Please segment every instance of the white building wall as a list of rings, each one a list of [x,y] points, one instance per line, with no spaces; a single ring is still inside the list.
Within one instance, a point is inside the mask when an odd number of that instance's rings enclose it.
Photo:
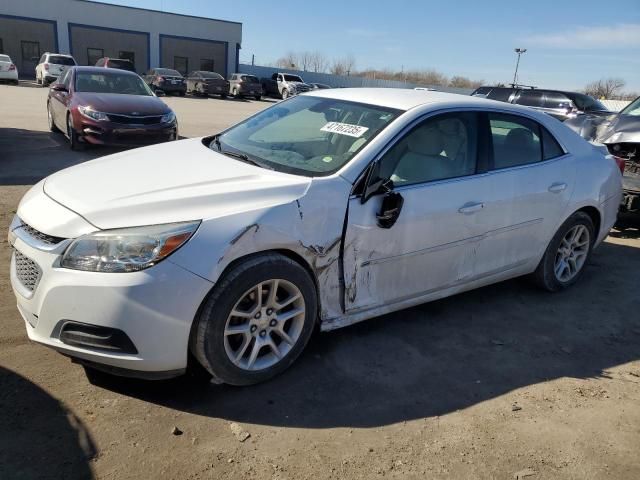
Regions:
[[[159,35],[162,34],[228,42],[227,70],[230,74],[236,70],[236,44],[242,43],[242,23],[188,16],[100,3],[88,0],[0,0],[0,14],[51,20],[57,21],[58,39],[60,53],[70,53],[68,24],[72,23],[145,32],[150,33],[150,64],[151,68],[159,66]]]

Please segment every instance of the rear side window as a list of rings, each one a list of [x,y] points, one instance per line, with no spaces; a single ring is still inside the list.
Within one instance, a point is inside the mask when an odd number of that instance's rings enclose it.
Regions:
[[[583,111],[606,111],[608,110],[602,103],[595,99],[587,95],[581,94],[573,94],[573,99],[575,103],[578,108]]]
[[[513,92],[513,89],[507,88],[494,88],[487,94],[486,98],[498,101],[504,102],[508,102]]]
[[[523,90],[520,94],[516,100],[515,103],[526,106],[535,107],[543,107],[543,99],[544,95],[543,92],[535,90]]]
[[[544,105],[545,108],[556,109],[571,109],[573,106],[571,99],[566,95],[560,92],[545,92]]]
[[[513,115],[489,113],[489,120],[493,151],[493,169],[496,170],[535,163],[542,160],[542,146],[539,133],[540,129],[537,123],[525,118]]]
[[[549,160],[564,155],[565,152],[556,140],[544,127],[540,127],[542,133],[543,147],[543,160]]]
[[[472,93],[472,96],[481,95],[486,95],[491,91],[491,87],[481,87],[477,89]]]

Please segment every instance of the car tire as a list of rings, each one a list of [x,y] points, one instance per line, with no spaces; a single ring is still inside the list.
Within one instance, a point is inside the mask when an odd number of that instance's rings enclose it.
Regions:
[[[233,88],[232,92],[232,96],[237,99],[239,98],[238,88],[237,90],[237,88]]]
[[[256,95],[255,98],[256,101],[260,101],[262,100],[262,96],[258,95]]]
[[[221,93],[220,98],[224,100],[227,99],[227,94],[222,94]]]
[[[577,282],[584,272],[586,266],[591,255],[595,239],[595,229],[593,221],[589,215],[584,212],[576,212],[567,219],[560,227],[550,242],[541,261],[533,275],[533,280],[538,286],[550,292],[555,292],[563,290]]]
[[[79,151],[83,150],[84,146],[81,142],[80,144],[79,136],[76,131],[73,127],[71,121],[71,116],[69,113],[67,116],[67,136],[69,140],[70,149],[74,151]]]
[[[180,97],[184,97],[186,94],[186,92],[184,91],[180,91],[179,94]]]
[[[51,110],[49,101],[47,104],[47,112],[48,126],[50,131],[53,132],[59,132],[59,130],[55,123]]]
[[[289,91],[287,89],[283,89],[281,93],[281,96],[282,100],[286,100],[289,96]]]
[[[271,253],[254,257],[241,262],[225,275],[216,285],[203,304],[194,324],[190,344],[191,351],[199,362],[213,377],[213,381],[238,386],[250,385],[266,381],[286,370],[304,350],[315,328],[317,316],[317,302],[315,285],[309,274],[300,264],[280,254]],[[278,335],[278,331],[284,332],[283,336]],[[233,311],[243,316],[233,315]]]

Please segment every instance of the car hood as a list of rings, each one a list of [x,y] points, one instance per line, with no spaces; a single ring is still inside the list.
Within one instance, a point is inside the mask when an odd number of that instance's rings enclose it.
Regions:
[[[118,228],[215,218],[292,202],[304,195],[311,182],[311,178],[270,171],[214,152],[204,145],[201,139],[189,139],[126,151],[91,161],[57,172],[46,179],[43,189],[46,195],[76,213],[100,229]]]
[[[90,106],[95,110],[103,112],[130,115],[134,113],[141,116],[148,115],[162,115],[170,112],[170,108],[161,100],[157,97],[153,96],[120,94],[80,92],[81,93],[74,93],[74,101],[77,105]]]
[[[584,114],[564,122],[567,126],[588,140],[604,144],[627,143],[635,143],[640,142],[640,117],[622,114],[598,115],[600,116]]]

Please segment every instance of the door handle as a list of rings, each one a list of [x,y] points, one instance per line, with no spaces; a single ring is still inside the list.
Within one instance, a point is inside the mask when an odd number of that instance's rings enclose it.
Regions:
[[[458,211],[460,213],[467,215],[477,212],[483,209],[484,207],[484,203],[480,202],[469,202],[462,206]]]
[[[554,193],[560,193],[566,189],[568,184],[560,182],[556,182],[558,183],[553,183],[548,189],[549,192]]]

